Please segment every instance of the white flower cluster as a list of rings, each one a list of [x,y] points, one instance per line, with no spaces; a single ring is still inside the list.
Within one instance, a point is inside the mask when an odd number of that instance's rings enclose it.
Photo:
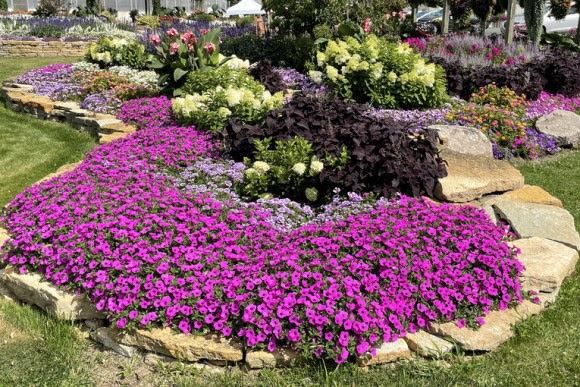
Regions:
[[[311,176],[314,176],[318,174],[323,170],[324,166],[324,164],[315,157],[313,157],[310,163],[310,170],[309,172]],[[293,172],[300,176],[304,175],[306,172],[307,168],[306,164],[302,163],[303,162],[299,162],[295,164],[294,164],[292,168]]]
[[[80,61],[72,64],[71,68],[75,71],[90,72],[97,72],[101,71],[100,67],[97,64],[84,61]]]
[[[230,59],[226,61],[224,65],[232,69],[247,69],[251,66],[249,60],[243,60],[239,58],[235,55],[232,55]],[[225,55],[219,54],[218,59],[219,57],[219,62],[220,62],[225,59]]]
[[[192,116],[191,114],[200,110],[205,111],[209,109],[219,109],[220,115],[227,117],[233,113],[231,111],[241,106],[257,110],[270,110],[281,105],[283,97],[282,93],[277,93],[273,95],[268,91],[264,91],[260,94],[256,94],[251,90],[244,87],[240,88],[232,87],[225,89],[220,86],[203,94],[197,93],[183,97],[178,97],[173,100],[173,110],[179,115],[186,117]],[[225,102],[224,106],[217,106],[222,100]]]
[[[141,71],[131,68],[127,66],[112,66],[107,70],[117,75],[128,79],[132,83],[137,85],[141,85],[149,87],[157,87],[159,77],[158,74],[153,71]]]
[[[394,63],[403,63],[408,62],[408,57],[414,54],[413,49],[407,44],[399,44],[395,48],[391,48],[374,35],[370,35],[362,43],[351,37],[341,40],[329,42],[324,52],[318,52],[316,56],[316,63],[319,69],[310,71],[310,75],[316,83],[321,83],[327,80],[334,84],[349,84],[349,74],[356,72],[365,72],[371,79],[378,80],[383,77],[386,63],[381,63],[385,56]],[[419,58],[411,62],[411,68],[396,73],[392,70],[385,75],[390,83],[398,83],[419,82],[431,88],[435,82],[435,64],[426,64],[425,59]]]

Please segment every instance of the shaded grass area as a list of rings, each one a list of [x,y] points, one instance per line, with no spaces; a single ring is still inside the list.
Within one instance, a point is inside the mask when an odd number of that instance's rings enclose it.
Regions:
[[[217,386],[310,386],[315,385],[338,386],[515,386],[580,386],[580,273],[576,273],[566,280],[556,303],[541,314],[517,325],[515,336],[495,353],[471,358],[458,354],[441,361],[418,360],[363,370],[353,365],[343,365],[337,368],[321,364],[247,374],[238,371],[222,375],[203,374],[189,366],[178,363],[172,366],[160,366],[158,380],[152,385]],[[91,385],[96,380],[108,385],[127,383],[128,376],[134,373],[132,360],[126,366],[119,365],[119,377],[103,377],[104,370],[89,360],[87,342],[76,335],[74,326],[70,323],[55,320],[29,307],[0,302],[0,385]],[[12,113],[0,106],[0,204],[4,204],[24,187],[53,171],[62,164],[79,160],[94,145],[91,139],[65,125],[49,123]],[[580,151],[570,151],[540,162],[522,162],[518,166],[525,176],[527,183],[541,186],[560,199],[575,218],[577,227],[580,227]],[[32,68],[61,60],[41,58],[32,60],[0,59],[0,79],[23,72],[25,68]]]
[[[57,169],[64,164],[81,160],[87,152],[95,146],[95,142],[88,134],[79,132],[67,125],[40,120],[26,115],[15,113],[7,109],[4,105],[0,103],[0,206],[4,205],[25,187],[30,185]],[[22,73],[27,69],[34,68],[53,63],[72,62],[72,58],[0,58],[0,81]]]
[[[0,302],[0,316],[2,320],[0,337],[5,339],[0,342],[0,386],[20,386],[45,385],[49,386],[74,385],[85,385],[90,376],[88,370],[82,366],[85,345],[78,337],[71,322],[49,318],[43,313],[28,306],[23,306],[6,302]]]

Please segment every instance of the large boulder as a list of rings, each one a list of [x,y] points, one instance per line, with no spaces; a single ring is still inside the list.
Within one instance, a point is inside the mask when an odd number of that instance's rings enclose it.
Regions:
[[[493,157],[493,147],[491,142],[478,128],[449,125],[433,125],[428,128],[428,130],[436,131],[443,142],[442,150],[443,149],[460,153]]]
[[[479,198],[486,194],[497,192],[503,192],[517,189],[523,187],[524,183],[524,177],[518,170],[505,161],[497,160],[490,157],[464,154],[447,151],[442,151],[442,157],[447,163],[447,168],[448,176],[440,179],[435,190],[435,194],[436,198],[450,202],[468,202]]]
[[[29,304],[36,305],[50,314],[58,317],[62,319],[72,320],[103,319],[107,317],[102,312],[97,310],[93,304],[83,296],[71,294],[48,282],[40,275],[36,273],[19,274],[17,270],[13,267],[8,267],[4,272],[2,276],[2,284],[20,300]]]
[[[230,339],[213,335],[202,336],[191,334],[188,335],[176,332],[169,328],[163,328],[165,329],[137,330],[133,332],[119,332],[116,334],[115,341],[122,344],[137,347],[145,350],[172,357],[181,360],[193,362],[201,360],[239,362],[243,360],[242,344],[235,338]]]
[[[563,208],[541,204],[510,202],[499,202],[493,205],[500,217],[508,222],[517,235],[521,238],[539,237],[553,240],[564,244],[577,250],[580,249],[580,237],[575,228],[574,219],[570,213]]]
[[[560,243],[542,238],[535,237],[527,239],[520,239],[510,243],[511,245],[519,248],[522,252],[517,258],[526,266],[521,281],[524,290],[533,290],[539,292],[553,292],[558,290],[563,280],[574,271],[579,256],[577,251]]]
[[[580,116],[573,112],[562,110],[557,110],[549,114],[541,117],[537,120],[536,125],[537,129],[542,133],[549,135],[555,138],[559,146],[577,148],[580,144]]]
[[[365,366],[389,363],[402,358],[410,358],[411,354],[407,343],[403,339],[399,339],[394,342],[386,342],[376,349],[376,356],[372,356],[369,354],[359,357],[358,360],[359,365]]]

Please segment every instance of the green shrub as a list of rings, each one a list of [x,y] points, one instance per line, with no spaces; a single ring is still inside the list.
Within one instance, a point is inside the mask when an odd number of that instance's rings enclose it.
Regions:
[[[237,118],[239,122],[247,124],[261,124],[270,110],[282,107],[282,93],[270,94],[259,84],[251,89],[247,87],[238,87],[230,86],[226,88],[219,86],[201,93],[190,94],[173,100],[173,111],[180,122],[213,132],[221,131],[227,119],[231,117]]]
[[[39,25],[33,26],[30,30],[30,35],[40,38],[59,38],[63,36],[64,32],[62,29],[57,27],[53,25],[45,24],[47,25]]]
[[[360,41],[353,37],[328,42],[324,51],[318,51],[316,57],[316,71],[311,71],[311,75],[316,81],[324,83],[339,97],[349,102],[367,103],[388,108],[432,108],[441,106],[447,98],[445,91],[446,84],[444,71],[434,64],[429,64],[406,44],[391,43],[374,35],[367,35]]]
[[[212,22],[216,20],[216,18],[214,15],[210,14],[202,13],[200,13],[193,16],[193,20],[201,22],[208,23]]]
[[[254,23],[254,17],[252,16],[244,16],[246,17],[242,17],[236,20],[236,24],[238,27],[242,27],[255,24]]]
[[[135,69],[141,69],[145,67],[146,61],[145,47],[137,41],[127,39],[102,37],[98,41],[93,43],[89,46],[85,55],[85,59],[90,62],[96,63],[103,68],[111,66],[128,66]]]
[[[253,160],[245,157],[244,162],[248,168],[245,171],[243,184],[239,188],[241,195],[250,199],[257,198],[280,197],[289,198],[293,200],[314,202],[318,201],[318,190],[316,186],[319,181],[318,176],[325,167],[324,163],[317,158],[312,149],[312,144],[300,137],[295,137],[286,141],[277,141],[273,144],[272,137],[254,141],[255,148]]]
[[[228,88],[229,86],[236,87],[245,87],[257,94],[264,91],[263,87],[248,74],[246,70],[240,69],[232,69],[226,65],[202,72],[198,71],[190,72],[183,88],[184,93],[191,94],[201,94],[217,87]]]
[[[252,33],[248,33],[238,37],[230,38],[225,38],[221,46],[223,55],[235,55],[240,58],[247,59],[253,63],[263,60],[269,60],[274,66],[289,67],[293,68],[299,71],[304,71],[308,62],[312,60],[314,49],[314,40],[308,36],[300,37],[299,38],[291,37],[276,36],[271,38],[265,38]]]
[[[136,18],[136,22],[138,25],[142,25],[154,28],[160,26],[160,20],[159,16],[155,15],[141,15]]]
[[[8,4],[7,0],[0,0],[0,10],[4,11],[8,9]]]

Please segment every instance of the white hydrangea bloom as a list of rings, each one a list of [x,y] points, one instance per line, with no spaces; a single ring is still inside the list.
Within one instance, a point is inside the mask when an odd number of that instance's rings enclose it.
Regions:
[[[306,165],[303,163],[300,162],[295,164],[294,165],[291,170],[300,176],[301,176],[305,173],[306,169]]]
[[[253,168],[254,168],[259,171],[264,172],[266,172],[270,170],[270,166],[265,162],[261,161],[255,161],[253,164]]]
[[[323,170],[324,166],[324,165],[321,161],[317,160],[313,160],[311,163],[310,168],[311,173],[313,174],[317,174],[321,172]]]

